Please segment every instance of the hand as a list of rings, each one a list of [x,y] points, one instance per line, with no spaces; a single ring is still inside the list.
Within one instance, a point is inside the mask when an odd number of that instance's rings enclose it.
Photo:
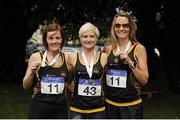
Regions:
[[[134,74],[132,72],[130,75],[130,78],[134,85],[134,87],[139,93],[141,91],[142,85],[136,78]]]
[[[130,57],[129,57],[127,53],[120,53],[119,55],[120,59],[125,63],[123,64],[128,64],[132,63],[132,61]]]
[[[143,86],[139,83],[141,82],[136,82],[138,81],[134,82],[134,86],[136,89],[136,90],[140,92],[142,87]]]
[[[39,68],[41,64],[39,63],[33,62],[35,63],[32,63],[31,69],[34,74]]]

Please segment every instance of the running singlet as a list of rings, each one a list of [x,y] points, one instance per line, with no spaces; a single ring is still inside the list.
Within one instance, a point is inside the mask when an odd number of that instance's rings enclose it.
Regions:
[[[133,73],[128,64],[123,62],[119,57],[120,56],[116,57],[114,54],[112,49],[108,57],[107,71],[106,76],[106,90],[105,88],[106,102],[115,105],[119,103],[123,103],[135,101],[140,99],[140,97],[139,93],[135,88],[134,83],[136,80]],[[137,43],[132,45],[128,52],[128,54],[132,61],[137,62],[137,60],[135,56],[135,50]]]
[[[68,70],[66,65],[64,53],[60,53],[61,56],[63,61],[62,64],[61,64],[57,66],[50,66],[46,65],[43,67],[41,66],[36,74],[34,86],[34,92],[33,99],[41,101],[51,102],[56,103],[62,104],[66,103],[65,94],[65,86],[67,79]],[[40,51],[41,57],[42,57],[44,52]]]
[[[98,52],[98,59],[95,61],[94,62],[92,74],[92,78],[89,78],[89,76],[87,72],[86,67],[81,61],[79,53],[77,53],[77,62],[76,62],[74,74],[75,86],[73,97],[72,96],[71,101],[70,110],[73,111],[81,113],[91,113],[103,111],[105,110],[104,104],[104,100],[102,94],[102,82],[103,72],[104,70],[100,62],[101,54],[102,53]]]

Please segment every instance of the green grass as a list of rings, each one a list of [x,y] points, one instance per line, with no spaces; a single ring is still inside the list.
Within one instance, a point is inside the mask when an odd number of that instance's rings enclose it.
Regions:
[[[9,85],[11,84],[7,85],[0,85],[0,119],[26,119],[31,99],[32,92],[31,90],[27,91],[26,91],[23,89],[21,84],[15,84]],[[180,95],[173,94],[167,93],[169,94],[161,94],[153,95],[151,99],[144,98],[144,118],[147,119],[180,119]]]
[[[160,95],[155,95],[150,99],[145,99],[144,102],[144,117],[147,119],[180,119],[180,95],[172,94],[168,94],[164,95],[158,94]]]
[[[31,90],[27,91],[26,91],[23,89],[21,84],[10,85],[10,84],[8,85],[0,85],[0,119],[23,119],[27,118],[27,115],[30,101],[31,97]]]

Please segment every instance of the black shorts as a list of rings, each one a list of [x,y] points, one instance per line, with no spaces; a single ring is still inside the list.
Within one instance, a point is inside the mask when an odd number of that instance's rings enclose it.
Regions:
[[[135,105],[123,107],[114,106],[110,104],[106,103],[106,115],[107,119],[143,119],[143,108],[142,103],[137,104]]]
[[[106,118],[106,114],[105,111],[98,112],[92,113],[80,113],[72,111],[69,111],[69,119],[105,119]]]
[[[57,104],[45,102],[34,100],[32,100],[29,110],[28,118],[31,119],[66,119],[68,118],[68,114],[67,105],[65,104]]]

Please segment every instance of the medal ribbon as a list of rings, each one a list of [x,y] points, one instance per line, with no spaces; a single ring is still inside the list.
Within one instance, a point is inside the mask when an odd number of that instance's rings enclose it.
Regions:
[[[92,60],[91,58],[91,62],[89,66],[87,58],[84,52],[84,51],[83,49],[82,54],[83,60],[86,66],[87,72],[90,78],[92,77],[93,66],[94,64],[94,59],[96,55],[95,51],[94,49],[94,54]]]
[[[127,52],[129,49],[131,45],[131,41],[129,40],[126,46],[124,51],[122,52]],[[116,55],[117,54],[118,55],[120,51],[120,48],[118,44]]]
[[[46,53],[44,53],[42,62],[41,66],[43,67],[47,66],[46,65],[45,61],[46,63],[47,51],[44,52]],[[60,53],[58,53],[48,65],[51,66],[54,64],[55,64],[55,63],[59,57]]]

